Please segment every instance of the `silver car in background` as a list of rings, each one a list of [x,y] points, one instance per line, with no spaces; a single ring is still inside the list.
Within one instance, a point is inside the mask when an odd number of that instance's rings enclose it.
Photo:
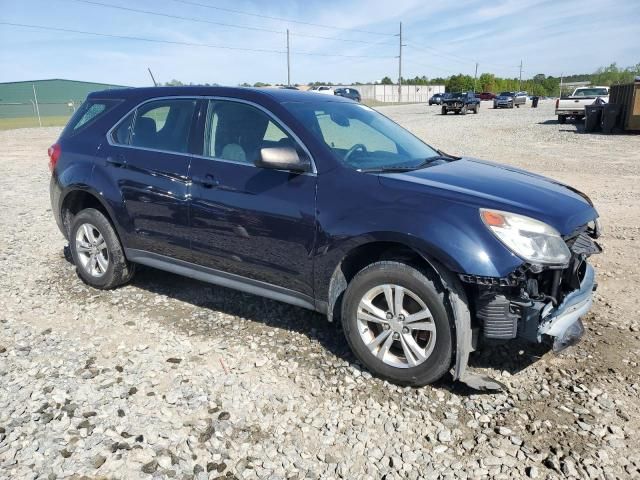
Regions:
[[[493,108],[508,108],[519,107],[526,104],[527,92],[501,92],[493,101]]]

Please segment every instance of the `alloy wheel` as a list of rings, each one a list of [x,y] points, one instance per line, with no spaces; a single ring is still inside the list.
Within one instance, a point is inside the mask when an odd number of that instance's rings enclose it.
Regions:
[[[357,323],[360,336],[370,353],[388,365],[399,368],[411,368],[421,364],[427,360],[433,351],[436,340],[436,326],[430,310],[417,294],[406,288],[398,285],[384,284],[370,289],[362,298],[359,304],[357,314]]]
[[[103,276],[106,272],[109,266],[109,254],[106,243],[103,236],[95,226],[89,223],[84,223],[76,230],[75,244],[76,252],[82,268],[90,275],[98,278]]]

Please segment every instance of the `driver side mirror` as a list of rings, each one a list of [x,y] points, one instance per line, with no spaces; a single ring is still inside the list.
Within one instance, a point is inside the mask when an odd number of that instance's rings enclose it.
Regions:
[[[304,173],[311,170],[311,163],[309,159],[300,157],[295,149],[291,147],[275,147],[271,148],[261,148],[259,154],[254,164],[258,167],[263,168],[281,170],[285,170],[298,173]]]

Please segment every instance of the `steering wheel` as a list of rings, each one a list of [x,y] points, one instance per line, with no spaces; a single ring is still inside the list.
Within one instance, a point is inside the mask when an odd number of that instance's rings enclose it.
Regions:
[[[361,151],[366,154],[367,150],[366,146],[360,143],[353,145],[349,150],[348,150],[343,159],[344,163],[348,163],[348,161],[349,157],[357,151]]]

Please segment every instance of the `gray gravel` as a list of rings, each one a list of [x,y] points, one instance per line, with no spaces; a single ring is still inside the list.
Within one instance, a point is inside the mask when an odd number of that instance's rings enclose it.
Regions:
[[[130,286],[107,292],[92,290],[80,282],[63,254],[64,242],[54,223],[49,206],[46,149],[56,138],[59,128],[0,131],[3,171],[0,180],[0,477],[5,478],[272,478],[387,478],[640,478],[639,428],[640,392],[638,357],[640,341],[639,300],[640,136],[584,135],[573,126],[554,123],[550,102],[537,109],[491,111],[483,104],[480,115],[442,117],[425,105],[386,107],[382,110],[445,151],[516,164],[570,182],[590,194],[604,215],[606,254],[599,258],[600,286],[593,311],[586,320],[587,334],[584,342],[559,357],[524,345],[501,346],[472,356],[471,364],[509,386],[508,392],[482,396],[447,381],[421,389],[400,388],[374,378],[355,363],[339,329],[309,311],[143,268]]]

